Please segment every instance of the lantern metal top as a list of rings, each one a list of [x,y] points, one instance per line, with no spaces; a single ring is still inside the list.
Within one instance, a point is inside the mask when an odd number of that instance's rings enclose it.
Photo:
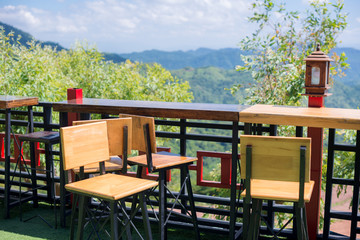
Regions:
[[[317,44],[317,46],[316,51],[312,53],[303,60],[305,61],[333,61],[332,59],[323,52],[320,49],[320,44]]]

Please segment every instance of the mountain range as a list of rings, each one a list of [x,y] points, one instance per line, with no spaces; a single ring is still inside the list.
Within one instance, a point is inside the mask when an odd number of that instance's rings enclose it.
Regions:
[[[185,51],[171,51],[149,50],[141,52],[125,53],[104,53],[105,60],[111,60],[118,63],[128,59],[135,61],[146,63],[159,63],[165,68],[169,70],[176,76],[183,80],[188,81],[194,94],[194,102],[215,103],[230,103],[234,104],[238,103],[240,99],[244,97],[246,93],[243,88],[236,96],[232,96],[229,91],[224,90],[224,88],[230,88],[232,85],[242,83],[242,85],[251,83],[251,78],[250,74],[237,72],[234,66],[242,64],[240,54],[247,54],[235,48],[226,48],[217,50],[205,48],[198,48],[200,49]],[[333,87],[330,91],[334,94],[332,97],[326,98],[326,106],[333,107],[355,108],[360,106],[360,99],[359,95],[360,89],[360,50],[352,48],[336,48],[334,51],[338,54],[344,52],[350,65],[349,69],[345,70],[346,76],[341,78],[337,78]],[[20,43],[26,45],[25,43],[34,39],[30,34],[6,24],[0,22],[6,33],[13,31],[15,37],[20,34],[22,37]],[[57,43],[49,41],[44,42],[36,41],[44,45],[49,45],[59,50],[66,49]]]

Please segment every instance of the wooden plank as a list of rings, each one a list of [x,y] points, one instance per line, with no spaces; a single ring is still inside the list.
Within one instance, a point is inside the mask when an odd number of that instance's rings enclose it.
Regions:
[[[251,123],[257,123],[281,125],[303,126],[325,128],[350,129],[360,130],[360,110],[356,109],[326,108],[309,108],[285,106],[261,105],[255,105],[243,110],[239,114],[240,122]]]
[[[114,174],[106,174],[104,175],[98,176],[80,181],[71,183],[66,185],[65,188],[70,191],[80,193],[91,196],[95,196],[100,197],[104,199],[111,200],[118,200],[127,197],[154,187],[159,184],[155,181],[132,177]]]
[[[152,153],[152,158],[154,170],[154,171],[165,168],[176,166],[183,164],[190,163],[198,160],[196,157],[176,156],[164,154],[165,155]],[[137,156],[128,158],[128,162],[130,163],[137,164],[141,166],[147,166],[147,162],[146,155],[141,155]]]
[[[73,126],[79,125],[98,122],[103,121],[107,123],[107,130],[109,145],[109,151],[111,156],[120,155],[124,154],[123,153],[123,130],[124,126],[128,126],[128,154],[131,154],[132,144],[132,119],[130,118],[114,118],[110,119],[105,119],[89,120],[73,121]]]
[[[97,122],[99,123],[94,123],[77,126],[64,127],[60,129],[61,142],[62,146],[62,153],[64,164],[64,169],[67,170],[82,166],[93,163],[109,160],[109,150],[107,134],[107,127],[106,122]]]
[[[299,182],[293,182],[275,181],[267,180],[251,179],[251,194],[252,198],[262,199],[267,200],[275,200],[286,201],[297,202],[299,199]],[[305,183],[304,194],[304,201],[309,203],[314,185],[314,180],[309,182]],[[246,190],[240,195],[245,196],[246,194]]]
[[[0,95],[0,109],[7,109],[25,106],[30,106],[37,105],[38,103],[38,98],[36,97],[24,97],[16,96]]]
[[[248,106],[225,104],[215,104],[193,103],[160,102],[152,101],[119,100],[103,99],[84,98],[82,103],[77,103],[73,100],[53,103],[53,107],[54,111],[65,112],[93,113],[110,114],[118,115],[119,113],[158,117],[189,119],[220,120],[227,121],[239,121],[239,112],[243,109],[247,108]]]
[[[305,138],[271,137],[242,135],[240,139],[241,143],[241,178],[245,179],[246,175],[246,145],[252,145],[252,165],[251,178],[254,179],[273,180],[284,181],[291,181],[295,182],[299,181],[300,171],[300,146],[306,146],[305,177],[305,182],[310,182],[310,171],[311,151],[310,146],[311,142],[311,138]]]

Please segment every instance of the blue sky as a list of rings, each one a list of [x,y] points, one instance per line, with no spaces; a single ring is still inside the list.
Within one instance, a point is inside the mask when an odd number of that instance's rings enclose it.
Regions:
[[[245,36],[253,31],[254,27],[246,22],[246,17],[250,15],[249,6],[250,0],[0,0],[0,21],[11,25],[29,33],[39,40],[57,42],[66,47],[71,47],[77,41],[87,40],[91,44],[96,44],[99,50],[107,52],[124,53],[154,49],[169,51],[178,50],[189,50],[204,47],[216,49],[228,47],[236,48],[239,41]],[[360,49],[360,0],[345,0],[345,12],[349,13],[347,28],[340,38],[342,47],[352,47]],[[307,0],[290,0],[285,3],[293,10],[304,10],[308,4]]]

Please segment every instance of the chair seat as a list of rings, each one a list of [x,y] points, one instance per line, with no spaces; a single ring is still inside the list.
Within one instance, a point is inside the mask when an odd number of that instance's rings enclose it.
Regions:
[[[110,160],[106,161],[104,161],[105,165],[105,172],[110,172],[121,171],[123,166],[121,158],[117,157],[111,157]],[[93,163],[85,166],[84,167],[84,173],[88,174],[95,173],[99,173],[99,163]],[[72,170],[76,173],[77,173],[81,170],[79,168],[75,168]],[[128,170],[130,167],[131,166],[127,166]]]
[[[132,177],[114,174],[106,174],[71,183],[66,185],[65,188],[69,191],[95,197],[95,196],[107,200],[111,200],[115,201],[144,191],[158,185],[157,181],[154,181]]]
[[[180,165],[189,163],[199,160],[195,157],[192,157],[180,156],[168,154],[160,154],[152,153],[152,159],[154,171],[161,169],[172,167],[180,166]],[[137,156],[128,158],[128,162],[131,164],[136,164],[145,167],[147,167],[147,160],[146,155],[141,155]]]
[[[274,200],[296,202],[299,200],[299,182],[276,181],[272,180],[267,180],[251,179],[251,197],[253,198],[267,200]],[[309,203],[311,195],[314,185],[314,181],[310,181],[305,183],[304,192],[304,201]],[[245,197],[246,195],[246,189],[241,195]]]
[[[43,142],[46,143],[56,143],[60,141],[60,136],[59,132],[49,131],[37,131],[39,132],[35,132],[24,134],[19,135],[19,140],[22,141]]]

